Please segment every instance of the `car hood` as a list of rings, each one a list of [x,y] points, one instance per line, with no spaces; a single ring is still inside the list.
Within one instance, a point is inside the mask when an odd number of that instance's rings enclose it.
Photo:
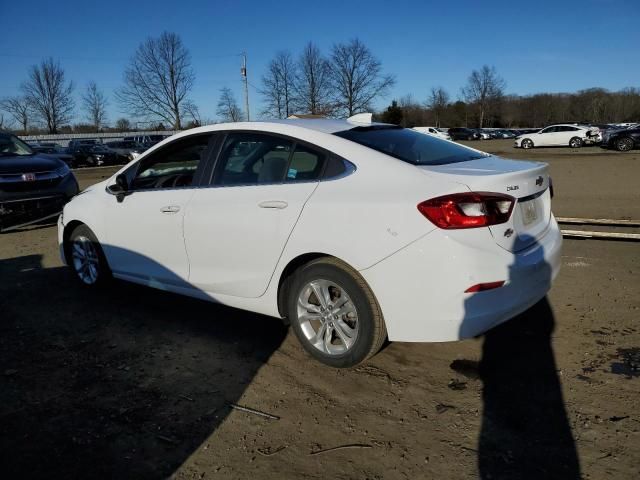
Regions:
[[[36,154],[31,156],[0,156],[0,174],[11,174],[52,171],[64,166],[64,162],[57,158],[43,154]]]

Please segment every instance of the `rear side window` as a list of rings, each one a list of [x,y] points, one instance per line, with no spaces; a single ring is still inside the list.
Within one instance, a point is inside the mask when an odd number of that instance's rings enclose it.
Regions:
[[[307,181],[315,180],[319,178],[325,161],[325,155],[319,152],[302,145],[297,145],[292,155],[287,173],[286,182]]]
[[[228,135],[220,152],[218,169],[214,179],[214,185],[242,185],[280,183],[284,181],[292,148],[292,141],[268,135],[251,133],[234,133]]]
[[[490,155],[481,153],[457,144],[443,140],[433,136],[421,134],[412,130],[393,126],[373,126],[371,127],[360,127],[335,133],[336,135],[406,162],[417,165],[441,165],[467,161],[482,158]]]

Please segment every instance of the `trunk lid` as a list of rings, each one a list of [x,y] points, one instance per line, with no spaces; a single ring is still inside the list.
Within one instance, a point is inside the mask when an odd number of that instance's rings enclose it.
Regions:
[[[548,165],[544,163],[510,160],[492,156],[470,161],[434,166],[419,166],[420,171],[428,175],[445,175],[447,180],[463,184],[471,191],[501,193],[513,196],[516,200],[510,219],[505,223],[488,227],[497,244],[509,251],[519,251],[533,244],[545,234],[551,220],[551,207],[550,184]]]

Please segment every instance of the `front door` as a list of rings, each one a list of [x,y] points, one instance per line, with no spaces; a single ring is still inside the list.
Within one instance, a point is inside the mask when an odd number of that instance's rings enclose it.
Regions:
[[[176,140],[145,156],[126,172],[130,187],[127,195],[119,201],[115,195],[111,200],[111,205],[106,209],[107,231],[107,240],[104,250],[114,275],[158,287],[169,286],[187,286],[189,267],[183,236],[183,220],[186,206],[194,193],[194,185],[198,180],[209,152],[212,134],[189,136]]]

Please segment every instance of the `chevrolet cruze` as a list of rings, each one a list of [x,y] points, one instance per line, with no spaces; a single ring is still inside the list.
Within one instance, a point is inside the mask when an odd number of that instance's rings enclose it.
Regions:
[[[336,368],[356,365],[375,354],[385,341],[438,342],[473,337],[525,310],[545,296],[559,268],[561,235],[551,211],[551,184],[546,164],[502,159],[465,146],[392,125],[372,123],[370,115],[360,114],[345,120],[307,119],[210,125],[183,132],[160,142],[107,180],[90,187],[67,204],[59,221],[61,256],[84,286],[97,287],[113,277],[284,319],[291,325],[305,349],[317,359]]]

